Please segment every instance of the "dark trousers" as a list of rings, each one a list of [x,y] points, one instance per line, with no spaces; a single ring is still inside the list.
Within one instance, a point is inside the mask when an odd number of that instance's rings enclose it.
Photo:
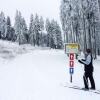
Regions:
[[[91,84],[91,88],[95,89],[95,84],[93,76],[93,72],[85,72],[83,77],[85,88],[89,89],[87,88],[89,88],[88,79],[89,79]]]

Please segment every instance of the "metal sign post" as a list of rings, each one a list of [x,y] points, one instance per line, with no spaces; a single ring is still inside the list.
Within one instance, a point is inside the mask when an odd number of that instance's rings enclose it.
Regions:
[[[66,43],[65,46],[65,53],[68,54],[69,54],[69,66],[70,80],[71,84],[72,82],[72,76],[74,73],[74,66],[75,54],[78,54],[79,52],[79,44],[75,43]]]

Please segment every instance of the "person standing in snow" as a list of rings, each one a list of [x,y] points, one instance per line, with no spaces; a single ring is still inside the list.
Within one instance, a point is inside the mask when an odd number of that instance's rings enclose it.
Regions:
[[[95,90],[95,84],[93,76],[93,69],[94,71],[93,65],[93,61],[91,51],[92,50],[88,49],[86,51],[86,59],[84,59],[78,60],[79,63],[84,64],[84,72],[85,70],[83,78],[85,87],[84,89],[87,90],[89,90],[88,79],[89,79],[91,84],[91,88],[89,88]]]

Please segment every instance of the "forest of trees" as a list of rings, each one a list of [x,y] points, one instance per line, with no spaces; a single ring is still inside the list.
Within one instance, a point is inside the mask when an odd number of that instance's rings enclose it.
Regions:
[[[38,14],[35,15],[31,14],[30,19],[29,27],[28,27],[26,22],[24,18],[24,16],[23,18],[20,11],[16,11],[15,20],[14,26],[11,25],[11,20],[9,16],[7,17],[5,17],[4,12],[1,12],[0,15],[0,39],[11,41],[15,42],[15,41],[19,43],[19,45],[24,44],[30,44],[34,46],[48,47],[56,49],[61,49],[63,47],[63,43],[62,38],[61,29],[58,23],[56,22],[58,21],[46,19],[46,20],[45,22],[42,16],[38,16]]]
[[[60,15],[61,19],[62,27],[64,34],[64,42],[67,43],[79,43],[80,45],[81,51],[85,52],[86,48],[90,48],[92,51],[92,53],[95,60],[97,57],[97,55],[100,55],[100,0],[62,0],[61,2],[60,11]]]

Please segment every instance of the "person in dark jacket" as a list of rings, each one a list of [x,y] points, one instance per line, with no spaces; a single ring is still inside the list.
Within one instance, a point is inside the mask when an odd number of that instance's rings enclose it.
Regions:
[[[95,84],[93,76],[93,72],[94,68],[93,65],[93,61],[91,51],[92,50],[88,49],[86,51],[86,57],[87,58],[83,59],[77,61],[80,62],[82,64],[84,64],[84,72],[85,70],[83,78],[85,87],[84,89],[88,90],[89,89],[88,80],[89,79],[91,84],[91,88],[89,88],[95,90]]]

